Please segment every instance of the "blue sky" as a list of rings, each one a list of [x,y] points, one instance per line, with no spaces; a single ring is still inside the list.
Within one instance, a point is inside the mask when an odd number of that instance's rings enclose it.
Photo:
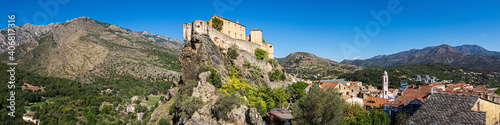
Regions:
[[[310,52],[319,56],[337,61],[356,58],[365,59],[378,55],[390,54],[411,49],[417,49],[444,44],[455,46],[466,44],[476,44],[484,47],[489,50],[500,51],[500,0],[467,1],[445,0],[437,1],[415,0],[389,0],[365,1],[361,0],[339,1],[320,1],[312,2],[308,1],[274,0],[210,0],[196,1],[192,0],[174,1],[107,0],[90,0],[86,1],[68,0],[33,0],[29,2],[24,2],[11,0],[0,6],[2,15],[16,14],[17,26],[27,23],[43,25],[53,22],[63,22],[79,17],[84,16],[137,31],[146,31],[182,40],[182,24],[191,22],[195,20],[207,20],[215,14],[234,20],[238,20],[247,27],[247,34],[251,29],[258,28],[263,30],[263,36],[269,42],[275,44],[275,57],[284,57],[293,52],[301,51]],[[387,4],[397,7],[398,13],[389,13],[391,17],[387,22],[387,16],[380,16],[386,25],[384,27],[370,12],[378,13],[387,12],[392,8]],[[366,35],[365,26],[369,26],[368,31],[372,32],[371,36],[367,36],[369,42],[354,39],[360,34],[353,29],[358,28]],[[3,28],[7,25],[7,16],[5,19]]]

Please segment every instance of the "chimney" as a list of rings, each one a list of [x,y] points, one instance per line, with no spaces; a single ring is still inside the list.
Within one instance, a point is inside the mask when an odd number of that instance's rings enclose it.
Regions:
[[[239,24],[238,18],[236,22],[237,23]]]

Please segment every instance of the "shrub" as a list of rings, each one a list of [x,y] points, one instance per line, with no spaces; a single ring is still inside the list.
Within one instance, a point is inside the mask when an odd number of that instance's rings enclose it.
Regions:
[[[254,52],[256,57],[257,57],[258,60],[262,60],[268,57],[268,52],[264,50],[258,48],[254,50],[256,51]]]
[[[246,68],[252,68],[252,65],[249,61],[245,60],[245,63],[242,65]]]
[[[236,59],[239,55],[238,50],[239,52],[239,49],[237,45],[236,44],[232,44],[228,50],[227,54],[229,55],[230,59]]]
[[[222,86],[221,76],[215,69],[211,67],[206,65],[202,65],[199,70],[199,73],[206,72],[206,71],[210,71],[211,73],[207,79],[207,82],[211,83],[213,85],[218,88],[221,88]]]
[[[265,115],[265,113],[267,110],[266,101],[268,100],[264,100],[264,96],[268,95],[266,93],[262,93],[256,90],[252,85],[248,84],[247,80],[243,78],[237,78],[237,76],[233,75],[231,76],[230,76],[227,83],[222,86],[224,87],[220,88],[220,91],[227,94],[232,93],[238,93],[241,95],[240,97],[243,101],[246,96],[247,99],[243,103],[256,108],[261,115]]]
[[[276,81],[285,80],[286,78],[285,74],[283,74],[285,73],[279,70],[273,69],[274,70],[268,73],[268,74],[270,81]]]
[[[270,64],[270,66],[271,64],[273,68],[277,67],[278,63],[276,60],[272,59],[268,59],[266,62]]]
[[[164,118],[162,118],[158,121],[158,125],[170,125],[171,121],[170,119],[166,118],[162,117]]]
[[[235,106],[239,106],[240,104],[240,98],[234,93],[232,94],[224,94],[219,97],[216,102],[214,108],[213,112],[215,117],[219,119],[222,119],[227,120],[227,115]]]
[[[214,18],[211,23],[212,25],[211,26],[217,30],[220,31],[222,30],[223,24],[222,20],[218,19],[219,18]]]
[[[194,112],[201,108],[201,107],[203,104],[203,103],[200,98],[195,97],[191,97],[191,94],[187,94],[179,92],[180,94],[176,96],[176,99],[170,110],[170,111],[174,111],[171,113],[174,113],[174,122],[179,122],[179,121],[182,117],[186,117],[188,118],[194,114]],[[178,90],[181,91],[181,89]]]

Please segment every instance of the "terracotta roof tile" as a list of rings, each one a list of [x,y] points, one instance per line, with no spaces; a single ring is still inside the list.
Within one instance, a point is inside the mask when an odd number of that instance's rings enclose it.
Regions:
[[[334,87],[338,85],[339,84],[341,83],[339,82],[321,82],[321,87],[325,90],[326,90],[330,87]]]
[[[366,105],[377,107],[381,107],[384,106],[384,105],[389,103],[388,99],[380,98],[371,96],[367,98],[364,103]]]
[[[427,98],[430,93],[432,87],[430,86],[408,86],[401,94],[401,96],[398,96],[395,101],[390,105],[396,107],[407,105],[410,101],[416,100],[414,99],[424,100]]]

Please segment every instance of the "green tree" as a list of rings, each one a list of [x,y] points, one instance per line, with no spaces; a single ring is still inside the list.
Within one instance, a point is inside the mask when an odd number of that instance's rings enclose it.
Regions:
[[[286,107],[284,106],[288,104],[287,102],[288,98],[289,100],[290,94],[285,91],[286,90],[281,87],[277,87],[279,88],[273,88],[271,92],[273,97],[275,101],[279,101],[277,102],[279,103],[281,107]]]
[[[221,20],[218,18],[214,18],[211,23],[212,25],[211,26],[217,30],[220,31],[222,30],[223,24],[222,20]]]
[[[500,89],[497,89],[495,92],[495,93],[500,95]]]
[[[293,124],[308,125],[325,125],[342,124],[344,119],[343,111],[344,107],[344,102],[340,97],[336,90],[330,88],[326,91],[325,91],[317,86],[313,86],[307,95],[301,99],[292,106],[292,113],[295,117],[295,121],[293,121]]]
[[[293,99],[292,101],[294,102],[298,100],[304,96],[306,95],[305,87],[306,89],[309,85],[306,83],[299,81],[292,84],[292,85],[288,87],[288,90],[291,95],[291,96]]]
[[[372,120],[372,125],[386,125],[390,124],[390,119],[389,115],[385,113],[382,109],[371,109],[370,112],[370,117]]]
[[[396,114],[396,118],[397,122],[396,120],[397,123],[395,124],[399,125],[403,124],[411,115],[408,113],[402,112],[400,112]]]

